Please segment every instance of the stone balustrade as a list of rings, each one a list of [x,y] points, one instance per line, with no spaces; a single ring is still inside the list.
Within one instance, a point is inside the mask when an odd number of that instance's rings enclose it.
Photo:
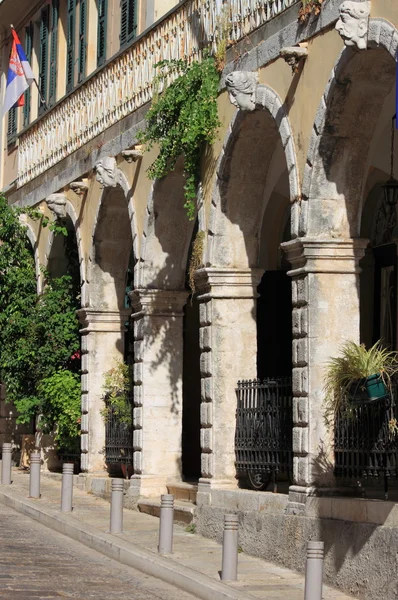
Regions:
[[[214,51],[222,31],[229,26],[228,43],[234,43],[299,0],[229,0],[226,4],[219,0],[188,0],[146,33],[138,38],[132,45],[96,73],[19,136],[18,153],[18,187],[22,186],[99,135],[108,128],[152,99],[156,72],[154,65],[163,59],[175,59],[200,60],[204,49],[208,48]],[[166,81],[166,85],[170,83],[175,74]]]

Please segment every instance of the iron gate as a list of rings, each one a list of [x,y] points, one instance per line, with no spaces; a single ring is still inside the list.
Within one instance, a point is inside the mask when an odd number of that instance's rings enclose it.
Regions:
[[[393,398],[387,397],[372,401],[361,400],[351,401],[347,408],[339,412],[335,418],[334,441],[335,467],[335,476],[357,480],[368,479],[378,479],[384,481],[384,497],[388,498],[389,479],[398,477],[398,439],[396,433],[392,432],[389,424],[398,417],[394,392]]]
[[[274,478],[275,485],[278,474],[283,473],[290,477],[292,473],[292,462],[293,458],[292,443],[292,383],[289,377],[269,378],[263,381],[255,380],[239,381],[236,389],[237,399],[235,447],[237,477],[242,480],[248,479],[250,486],[256,489],[263,489],[267,486],[270,476]]]
[[[133,464],[133,439],[132,424],[123,422],[119,420],[115,407],[105,400],[107,408],[107,417],[105,425],[105,459],[107,464]]]

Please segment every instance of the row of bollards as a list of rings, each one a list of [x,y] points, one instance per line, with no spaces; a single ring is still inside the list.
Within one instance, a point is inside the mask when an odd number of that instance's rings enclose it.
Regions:
[[[237,581],[238,567],[238,526],[239,522],[237,514],[226,514],[224,518],[221,581]],[[308,541],[307,548],[304,600],[322,600],[323,567],[324,557],[324,542],[318,541]],[[164,555],[171,554],[173,547],[174,496],[170,494],[163,494],[161,498],[158,553]],[[120,535],[123,531],[123,509],[124,479],[112,479],[111,490],[110,523],[110,533]],[[73,503],[73,485],[74,463],[64,463],[62,470],[61,512],[71,512]],[[41,458],[40,452],[31,452],[30,464],[29,497],[34,498],[40,498],[40,480]],[[11,484],[11,472],[12,444],[5,442],[2,446],[1,483],[7,485]]]

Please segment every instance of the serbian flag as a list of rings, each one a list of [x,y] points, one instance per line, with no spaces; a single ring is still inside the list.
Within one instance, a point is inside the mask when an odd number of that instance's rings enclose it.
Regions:
[[[24,93],[34,81],[34,76],[16,31],[12,29],[13,40],[7,77],[7,81],[2,114],[5,115],[8,110],[15,106],[24,106]]]

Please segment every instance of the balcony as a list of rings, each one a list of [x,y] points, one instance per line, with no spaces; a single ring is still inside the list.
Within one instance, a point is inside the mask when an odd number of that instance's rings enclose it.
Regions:
[[[228,18],[230,25],[229,39],[233,44],[299,0],[231,0],[225,4],[218,0],[188,0],[139,37],[129,48],[119,54],[100,70],[96,72],[72,93],[61,100],[47,113],[19,136],[17,186],[21,187],[84,145],[114,124],[147,103],[152,99],[155,73],[154,65],[162,59],[186,59],[190,61],[200,60],[204,49],[215,50],[221,25]]]

